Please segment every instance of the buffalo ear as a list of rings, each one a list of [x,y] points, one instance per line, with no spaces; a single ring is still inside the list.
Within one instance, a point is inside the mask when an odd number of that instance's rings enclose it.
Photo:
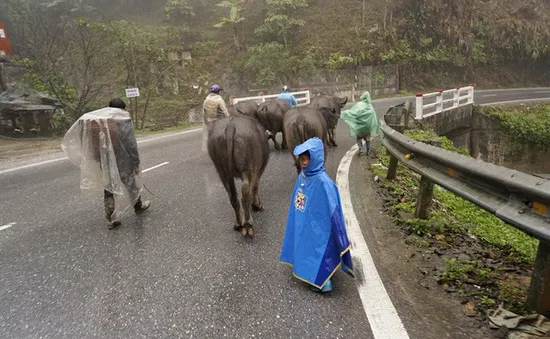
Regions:
[[[346,104],[348,100],[347,96],[344,97],[344,98],[340,100],[340,107],[343,108]]]

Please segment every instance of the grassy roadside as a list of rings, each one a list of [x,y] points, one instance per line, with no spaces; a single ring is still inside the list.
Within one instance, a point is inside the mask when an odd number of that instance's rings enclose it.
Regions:
[[[496,217],[473,204],[436,185],[430,214],[427,220],[414,219],[414,213],[419,184],[420,176],[399,164],[396,180],[391,181],[385,180],[389,158],[384,147],[380,145],[375,151],[376,162],[370,165],[373,175],[380,177],[379,185],[380,191],[385,200],[385,207],[405,236],[407,244],[427,253],[434,253],[436,258],[431,261],[436,273],[434,278],[440,286],[462,299],[473,314],[480,314],[484,311],[502,303],[505,308],[518,313],[526,313],[528,309],[525,303],[532,269],[539,241],[507,224]],[[455,148],[449,139],[435,135],[432,131],[412,130],[405,133],[410,137],[417,140],[438,140],[442,142],[442,148],[467,155],[467,150]]]
[[[528,144],[547,149],[550,148],[550,104],[535,104],[531,105],[497,106],[486,106],[482,108],[483,112],[500,120],[504,132],[523,144]]]

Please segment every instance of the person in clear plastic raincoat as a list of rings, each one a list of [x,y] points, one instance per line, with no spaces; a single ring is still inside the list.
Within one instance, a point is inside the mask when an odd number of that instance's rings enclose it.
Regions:
[[[280,261],[291,265],[293,275],[300,280],[309,284],[311,289],[316,292],[328,292],[332,290],[331,276],[340,268],[345,272],[354,277],[350,250],[351,246],[348,239],[339,191],[336,185],[326,172],[324,166],[324,144],[318,137],[314,137],[295,147],[293,154],[298,157],[302,170],[296,181],[290,201],[285,234],[280,255]]]
[[[341,112],[341,119],[345,121],[350,127],[350,136],[356,136],[357,142],[359,149],[358,155],[363,154],[363,139],[365,142],[366,155],[369,155],[371,139],[377,135],[379,127],[378,119],[374,108],[371,102],[370,93],[366,90],[361,96],[359,102],[355,104],[352,108]]]
[[[132,123],[129,113],[125,109],[125,103],[120,99],[114,99],[109,103],[109,107],[86,113],[77,120],[66,133],[62,142],[62,148],[72,162],[81,169],[80,187],[83,193],[88,196],[93,197],[98,193],[103,191],[106,218],[109,223],[109,229],[121,225],[120,219],[132,205],[136,214],[143,212],[150,206],[150,202],[141,200],[142,189],[139,153]]]

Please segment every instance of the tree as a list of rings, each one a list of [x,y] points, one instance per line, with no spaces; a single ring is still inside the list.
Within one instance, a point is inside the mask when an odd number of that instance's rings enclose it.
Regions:
[[[17,38],[14,43],[18,53],[14,59],[14,63],[24,68],[26,72],[24,79],[30,82],[37,89],[48,92],[59,99],[66,111],[76,118],[83,114],[86,108],[94,103],[112,81],[113,77],[113,71],[105,66],[111,58],[108,40],[105,31],[102,26],[91,22],[85,19],[73,17],[61,7],[55,7],[29,6],[18,14],[17,20],[14,21],[14,28]]]
[[[273,41],[272,43],[260,44],[250,47],[247,52],[248,58],[244,65],[244,70],[254,75],[254,84],[262,86],[269,86],[277,84],[290,84],[300,76],[306,74],[314,68],[314,64],[311,58],[305,56],[293,55],[282,45]]]
[[[130,21],[124,20],[114,22],[109,22],[108,25],[110,34],[120,47],[116,48],[115,52],[118,60],[122,60],[125,77],[124,83],[127,88],[131,87],[140,88],[140,92],[145,94],[146,101],[141,112],[137,99],[134,101],[133,108],[134,122],[143,129],[147,115],[149,102],[152,95],[156,92],[158,83],[166,76],[168,71],[178,64],[180,60],[173,62],[169,62],[165,49],[169,46],[164,45],[168,38],[166,31],[162,32],[154,32],[150,29],[145,29]]]
[[[167,0],[166,5],[164,10],[165,14],[166,21],[173,24],[183,24],[187,29],[188,27],[187,20],[196,15],[195,14],[193,8],[189,0]]]
[[[238,28],[238,24],[244,20],[244,17],[240,16],[244,5],[244,0],[224,0],[216,5],[220,7],[229,8],[229,17],[223,17],[220,22],[213,26],[217,28],[221,28],[228,24],[232,26],[234,39],[234,44],[237,49],[240,49],[239,33]]]
[[[265,34],[274,34],[274,33],[282,38],[285,48],[288,48],[288,39],[289,35],[295,27],[304,25],[305,21],[297,18],[297,10],[301,8],[307,7],[307,0],[265,0],[267,7],[267,13],[264,22],[255,32],[260,35]]]

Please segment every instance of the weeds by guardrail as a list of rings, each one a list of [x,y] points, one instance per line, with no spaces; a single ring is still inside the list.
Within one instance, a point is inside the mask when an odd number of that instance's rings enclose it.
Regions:
[[[393,107],[387,112],[381,124],[382,142],[390,154],[390,162],[387,174],[387,180],[395,179],[399,162],[421,175],[420,185],[415,214],[417,218],[426,218],[431,204],[434,183],[442,187],[488,211],[507,223],[539,239],[539,247],[529,292],[528,303],[534,310],[548,317],[550,316],[550,180],[506,168],[442,149],[422,142],[412,140],[403,134],[409,112],[406,105],[402,104]]]

